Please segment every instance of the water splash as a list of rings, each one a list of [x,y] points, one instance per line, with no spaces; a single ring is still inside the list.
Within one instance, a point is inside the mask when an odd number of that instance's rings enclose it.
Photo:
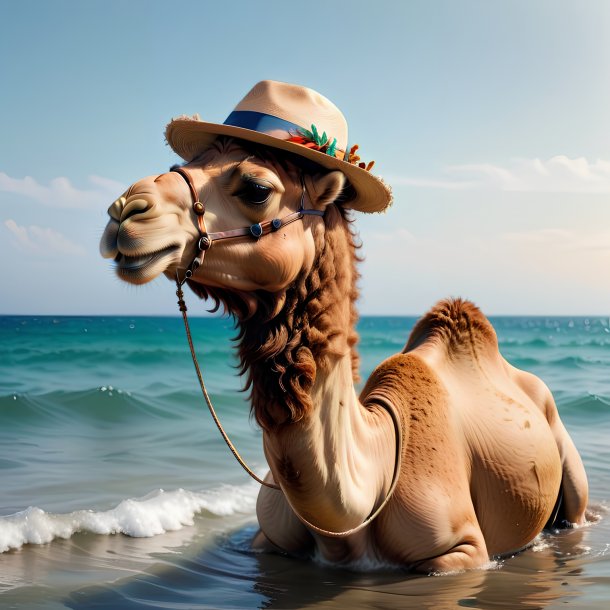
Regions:
[[[63,514],[48,513],[37,507],[31,507],[12,515],[0,517],[0,553],[20,548],[26,544],[46,544],[57,538],[67,539],[80,532],[86,532],[103,535],[122,534],[134,537],[150,537],[177,530],[193,524],[195,515],[206,513],[210,516],[224,517],[235,514],[254,514],[257,486],[253,484],[239,487],[225,486],[211,491],[197,492],[181,489],[171,491],[157,490],[140,499],[125,499],[113,509],[105,511],[81,510]]]

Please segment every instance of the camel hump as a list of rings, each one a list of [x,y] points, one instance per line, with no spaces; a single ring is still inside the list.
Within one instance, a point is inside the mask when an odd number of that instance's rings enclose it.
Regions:
[[[438,303],[417,322],[411,333],[403,351],[408,352],[428,342],[444,345],[449,353],[456,355],[481,351],[486,352],[490,349],[497,353],[498,347],[497,336],[491,324],[487,318],[476,305],[469,301],[458,298],[442,300]]]

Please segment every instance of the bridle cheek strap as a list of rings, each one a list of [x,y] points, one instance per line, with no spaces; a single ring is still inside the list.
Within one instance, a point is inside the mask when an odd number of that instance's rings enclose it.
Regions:
[[[193,260],[189,268],[190,273],[189,277],[203,264],[203,260],[206,252],[211,246],[211,242],[205,247],[201,246],[203,238],[208,235],[203,214],[199,214],[201,215],[197,215],[197,222],[200,235],[198,242],[198,253]]]
[[[189,188],[193,202],[192,207],[193,211],[196,216],[199,233],[199,239],[197,244],[198,252],[185,273],[182,283],[191,278],[193,274],[202,264],[206,251],[210,249],[215,241],[244,237],[250,237],[257,240],[263,236],[276,231],[293,222],[302,219],[307,215],[322,217],[326,213],[322,210],[304,209],[306,187],[302,174],[301,181],[302,190],[299,210],[281,218],[275,218],[271,220],[253,224],[248,227],[209,233],[205,224],[204,215],[206,210],[205,204],[201,202],[189,172],[183,168],[177,167],[169,170],[180,174],[185,180]]]
[[[198,229],[200,234],[200,238],[198,242],[198,252],[186,271],[184,277],[180,283],[181,285],[192,276],[195,271],[200,267],[203,262],[205,252],[211,244],[204,248],[201,247],[202,236],[207,235],[204,217],[205,211],[205,204],[200,201],[197,191],[190,175],[185,169],[178,167],[170,168],[170,172],[174,172],[180,174],[186,182],[190,191],[192,199],[192,208],[197,220]]]

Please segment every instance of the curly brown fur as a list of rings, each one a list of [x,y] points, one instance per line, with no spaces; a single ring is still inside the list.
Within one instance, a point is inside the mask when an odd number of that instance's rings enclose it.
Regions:
[[[214,311],[222,306],[226,312],[234,317],[238,333],[236,338],[241,371],[246,377],[245,389],[251,389],[252,411],[260,426],[269,430],[281,425],[301,420],[312,407],[309,393],[315,381],[318,368],[325,369],[333,357],[343,355],[346,345],[351,351],[354,380],[358,380],[359,357],[356,348],[358,337],[355,328],[357,317],[355,302],[358,295],[356,283],[359,276],[356,267],[358,246],[347,213],[339,205],[329,205],[324,220],[326,229],[315,233],[316,259],[309,273],[303,273],[284,293],[274,294],[258,291],[254,294],[256,304],[254,308],[237,293],[191,284],[191,288],[200,296],[215,301]],[[349,298],[349,320],[344,320],[339,307]]]
[[[497,350],[497,338],[494,330],[487,318],[472,302],[458,298],[442,300],[438,303],[423,317],[419,320],[413,329],[404,350],[406,352],[411,351],[429,339],[442,341],[447,347],[448,352],[457,354],[467,349],[476,348],[483,345],[491,345]]]

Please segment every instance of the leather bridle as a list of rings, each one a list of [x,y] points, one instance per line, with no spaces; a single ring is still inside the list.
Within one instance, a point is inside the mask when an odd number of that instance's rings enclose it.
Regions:
[[[179,174],[184,178],[189,188],[193,202],[192,209],[196,217],[199,234],[197,245],[197,253],[187,269],[181,284],[192,277],[193,273],[202,265],[206,250],[210,249],[215,241],[245,237],[250,237],[257,240],[264,235],[274,232],[291,223],[302,219],[307,215],[322,217],[326,213],[322,210],[308,209],[304,208],[306,190],[303,175],[300,176],[302,190],[299,210],[280,218],[275,218],[271,220],[253,224],[247,227],[216,232],[208,232],[205,223],[204,217],[206,209],[205,203],[201,202],[191,176],[185,168],[176,167],[169,170]]]

